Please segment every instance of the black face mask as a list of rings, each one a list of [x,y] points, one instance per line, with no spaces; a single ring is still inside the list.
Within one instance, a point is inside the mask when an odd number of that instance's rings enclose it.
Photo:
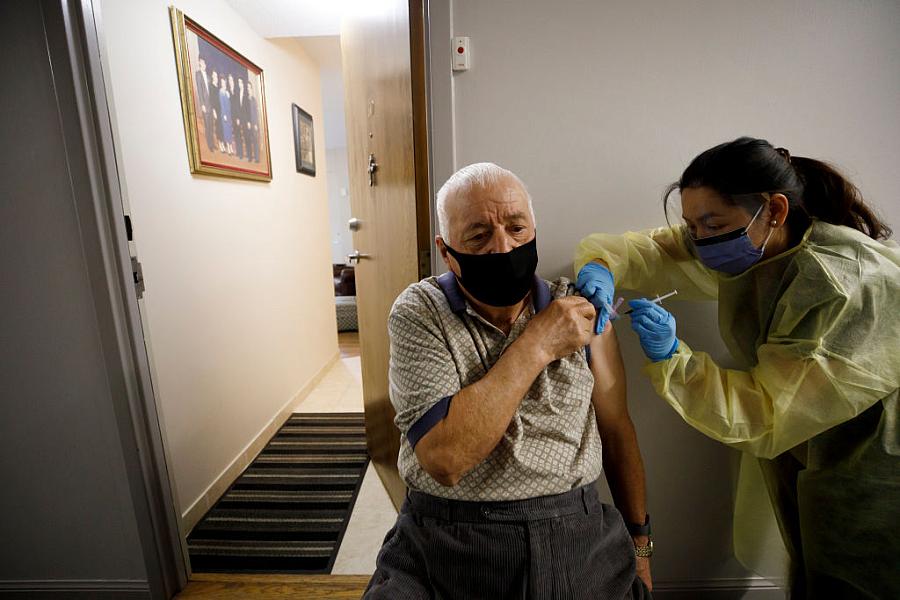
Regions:
[[[532,287],[538,259],[535,239],[506,253],[478,254],[467,254],[461,253],[444,244],[448,251],[458,262],[461,272],[457,279],[473,297],[484,304],[497,307],[511,306],[522,300]]]

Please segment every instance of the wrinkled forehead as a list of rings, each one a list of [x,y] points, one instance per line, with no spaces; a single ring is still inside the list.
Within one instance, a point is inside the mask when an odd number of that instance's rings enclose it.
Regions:
[[[519,219],[533,226],[533,221],[526,192],[519,183],[511,179],[506,179],[494,184],[485,185],[477,184],[457,190],[448,197],[446,208],[452,231],[462,231],[473,224],[501,222]]]

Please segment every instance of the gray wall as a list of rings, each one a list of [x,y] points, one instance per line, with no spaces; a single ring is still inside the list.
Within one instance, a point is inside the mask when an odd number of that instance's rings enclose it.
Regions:
[[[477,161],[491,160],[517,172],[531,189],[536,213],[541,275],[550,278],[570,274],[574,246],[583,235],[596,231],[615,232],[665,225],[660,199],[662,189],[678,176],[693,156],[710,146],[743,135],[764,137],[796,154],[827,159],[841,165],[892,225],[900,227],[900,170],[900,4],[892,1],[697,2],[621,2],[514,0],[431,2],[431,32],[433,168],[437,188],[455,168]],[[629,400],[645,459],[657,550],[652,566],[660,597],[741,597],[743,588],[768,585],[743,569],[731,555],[731,519],[737,455],[689,428],[654,393],[640,372],[644,358],[627,323],[617,325],[628,370]],[[679,320],[679,334],[695,348],[707,350],[727,365],[727,357],[716,331],[714,305],[670,303]],[[453,74],[450,69],[450,37],[455,35],[471,37],[472,70]],[[758,590],[745,597],[781,596],[778,592]]]
[[[0,395],[0,597],[80,597],[148,598],[146,575],[116,421],[82,235],[84,220],[94,218],[76,198],[84,177],[70,147],[68,155],[64,129],[75,117],[70,90],[56,87],[69,68],[59,51],[51,62],[50,50],[61,41],[44,30],[60,30],[59,15],[42,14],[41,3],[20,1],[0,3],[0,81],[0,114],[2,201],[0,205],[0,319]]]

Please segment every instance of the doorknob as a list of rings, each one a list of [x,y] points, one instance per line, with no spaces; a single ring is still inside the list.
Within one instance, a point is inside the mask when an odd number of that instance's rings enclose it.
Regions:
[[[371,255],[362,253],[358,250],[354,249],[352,253],[347,256],[348,263],[353,264],[354,260],[358,264],[361,259],[366,258],[371,258]]]
[[[348,223],[348,227],[350,231],[358,231],[361,227],[362,221],[359,219],[354,217],[349,219]]]
[[[378,165],[376,162],[374,153],[370,153],[368,161],[368,165],[367,170],[369,178],[369,186],[371,187],[375,186],[375,173],[378,169]]]

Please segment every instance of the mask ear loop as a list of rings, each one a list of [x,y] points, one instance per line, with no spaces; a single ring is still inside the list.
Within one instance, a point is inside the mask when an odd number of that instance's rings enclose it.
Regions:
[[[774,232],[774,226],[777,225],[777,221],[773,220],[772,222],[772,226],[761,247],[760,248],[760,252],[764,252],[767,244]],[[757,218],[766,204],[764,202],[759,208],[754,216],[748,224],[745,229],[745,231],[749,232],[749,228]],[[767,194],[767,202],[770,201]]]
[[[755,221],[761,212],[765,205],[765,203],[762,203],[759,208],[751,220],[745,227],[745,231],[749,231],[749,229]]]
[[[760,249],[760,252],[764,252],[767,244],[773,234],[775,230],[774,224],[775,225],[778,223],[774,221],[773,220],[772,225],[772,226],[769,233],[765,239]]]

